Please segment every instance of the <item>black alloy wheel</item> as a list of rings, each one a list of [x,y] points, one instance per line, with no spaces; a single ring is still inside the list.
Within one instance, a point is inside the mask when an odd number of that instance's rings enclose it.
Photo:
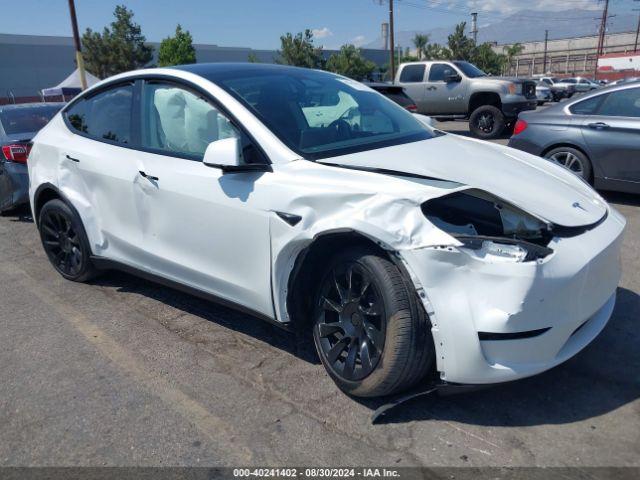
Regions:
[[[334,375],[349,381],[361,380],[368,376],[377,366],[384,348],[385,339],[386,313],[381,295],[371,274],[362,266],[355,263],[350,263],[336,268],[325,277],[319,298],[319,310],[314,333],[321,354]]]
[[[43,247],[50,261],[56,270],[67,279],[75,281],[85,281],[95,276],[96,270],[91,262],[87,239],[82,224],[77,216],[70,207],[60,200],[55,199],[45,204],[40,213],[38,225]]]
[[[363,245],[344,248],[337,252],[321,267],[314,287],[313,336],[317,352],[329,375],[341,390],[353,396],[370,397],[387,395],[407,389],[431,374],[435,374],[435,351],[429,320],[411,281],[392,260],[382,252]]]

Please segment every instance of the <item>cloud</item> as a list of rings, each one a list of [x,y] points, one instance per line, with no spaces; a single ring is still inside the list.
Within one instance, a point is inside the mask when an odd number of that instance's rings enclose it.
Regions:
[[[599,2],[595,2],[592,0],[572,0],[570,5],[566,2],[555,0],[484,0],[480,2],[473,0],[462,1],[458,0],[440,0],[436,2],[448,8],[459,8],[464,5],[472,11],[484,12],[488,12],[500,14],[512,14],[524,10],[539,10],[553,11],[578,10],[582,9],[589,10],[597,10],[602,8]]]
[[[333,32],[327,27],[321,27],[323,28],[316,29],[312,29],[313,36],[318,39],[325,38],[333,36]]]
[[[357,47],[361,47],[366,41],[366,37],[363,35],[359,35],[350,40],[350,43]]]

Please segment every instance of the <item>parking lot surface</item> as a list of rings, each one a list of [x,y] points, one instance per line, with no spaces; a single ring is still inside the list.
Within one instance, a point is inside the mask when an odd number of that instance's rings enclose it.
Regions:
[[[306,465],[341,466],[387,465],[472,466],[640,466],[640,197],[604,194],[626,217],[628,224],[623,250],[623,276],[613,317],[603,333],[585,350],[566,363],[537,377],[477,392],[442,398],[422,397],[397,408],[382,424],[372,425],[369,417],[382,400],[353,400],[339,391],[327,376],[311,348],[289,334],[252,317],[122,273],[110,272],[87,285],[64,281],[47,262],[27,209],[0,218],[0,386],[0,465],[78,466],[255,465],[263,466]],[[465,132],[463,122],[445,122],[440,128]]]

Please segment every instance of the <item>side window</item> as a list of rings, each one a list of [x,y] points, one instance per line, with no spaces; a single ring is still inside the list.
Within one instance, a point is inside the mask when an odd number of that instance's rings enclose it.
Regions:
[[[423,64],[418,64],[414,65],[408,65],[404,66],[401,72],[400,78],[400,82],[411,83],[418,83],[424,81],[424,77],[426,66]]]
[[[227,117],[201,95],[176,85],[162,82],[144,82],[142,99],[142,128],[141,137],[142,147],[171,154],[177,154],[201,160],[209,144],[215,141],[230,138],[240,138],[242,153],[242,162],[247,163],[268,163],[259,149],[257,149],[249,137],[236,128]]]
[[[99,93],[88,98],[82,99],[64,113],[73,129],[100,140],[109,140],[116,143],[129,144],[131,140],[131,119],[133,92],[133,85],[122,85]]]
[[[456,73],[450,65],[444,64],[440,64],[432,64],[430,68],[429,75],[429,81],[431,82],[440,81],[444,82],[446,77]]]
[[[603,99],[603,95],[598,95],[572,105],[569,109],[572,114],[581,115],[591,115],[595,113],[598,107]]]
[[[541,82],[543,82],[548,85],[552,85],[552,83],[550,79],[545,78],[541,80],[543,81]]]
[[[207,147],[211,142],[222,139],[232,137],[240,138],[240,133],[222,113],[202,97],[192,92],[172,84],[157,82],[149,82],[144,84],[142,115],[142,147],[174,153],[191,155],[202,158]]]
[[[631,88],[612,92],[608,94],[602,103],[598,111],[597,115],[610,116],[635,117],[640,117],[640,88]]]

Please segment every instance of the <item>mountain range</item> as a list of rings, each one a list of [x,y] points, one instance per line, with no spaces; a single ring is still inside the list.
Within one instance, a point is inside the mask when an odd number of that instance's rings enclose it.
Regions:
[[[543,40],[545,29],[549,30],[549,40],[556,39],[596,35],[601,14],[600,10],[587,10],[573,9],[564,11],[523,10],[502,19],[492,22],[482,22],[482,14],[479,15],[478,42],[495,42],[502,44]],[[416,33],[428,34],[432,43],[446,44],[448,35],[454,31],[454,24],[423,31],[416,30],[406,31],[396,31],[395,36],[396,44],[405,47],[413,47],[412,40]],[[629,15],[621,14],[609,19],[607,33],[614,33],[635,31],[638,19],[636,15]],[[383,38],[378,38],[362,47],[366,48],[384,48]],[[470,35],[470,22],[468,20],[466,32]]]

